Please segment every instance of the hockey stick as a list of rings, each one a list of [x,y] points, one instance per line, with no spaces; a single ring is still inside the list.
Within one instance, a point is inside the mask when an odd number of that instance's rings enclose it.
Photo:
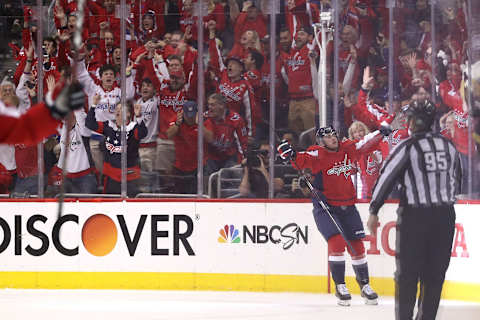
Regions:
[[[62,166],[60,188],[58,203],[57,220],[61,218],[63,210],[64,201],[65,195],[65,179],[67,171],[67,160],[69,152],[71,140],[70,131],[70,127],[72,127],[73,121],[70,115],[71,110],[66,117],[65,126],[66,137],[64,149],[64,157],[62,160]],[[72,79],[72,83],[76,81],[76,71],[78,60],[79,53],[82,43],[82,37],[84,18],[84,12],[85,0],[77,0],[77,13],[76,28],[73,37],[74,55],[71,75]]]

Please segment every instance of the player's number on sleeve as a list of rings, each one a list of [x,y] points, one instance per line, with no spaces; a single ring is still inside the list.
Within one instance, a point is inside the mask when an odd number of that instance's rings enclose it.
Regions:
[[[437,151],[439,152],[426,152],[425,155],[426,170],[429,171],[434,171],[441,170],[439,171],[447,170],[447,163],[446,152],[442,151]]]

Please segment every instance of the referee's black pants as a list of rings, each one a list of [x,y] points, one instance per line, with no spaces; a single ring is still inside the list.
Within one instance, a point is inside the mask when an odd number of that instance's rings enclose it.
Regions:
[[[418,282],[420,281],[420,294],[418,302],[418,312],[415,320],[434,320],[437,312],[446,271],[449,265],[455,226],[455,212],[453,206],[443,206],[424,208],[407,207],[398,208],[398,214],[396,238],[395,308],[396,320],[412,320],[416,299]]]

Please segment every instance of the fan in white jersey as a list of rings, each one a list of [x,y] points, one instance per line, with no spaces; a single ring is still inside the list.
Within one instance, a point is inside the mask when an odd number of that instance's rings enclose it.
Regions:
[[[154,169],[156,154],[158,130],[158,115],[159,97],[154,93],[156,93],[154,85],[148,77],[142,80],[140,91],[141,97],[136,101],[136,105],[140,105],[144,123],[147,128],[147,136],[140,141],[139,151],[140,163],[140,167],[142,171],[142,175],[140,185],[140,189],[144,192],[151,192],[151,184],[148,179],[151,175],[143,172],[152,172]]]
[[[99,71],[100,79],[93,77],[88,73],[84,62],[80,61],[77,65],[76,72],[77,79],[84,86],[84,91],[89,98],[89,106],[93,106],[93,98],[97,95],[101,98],[95,108],[95,118],[102,122],[115,119],[115,109],[117,105],[121,100],[121,88],[115,80],[115,74],[116,70],[114,66],[107,64],[103,65]],[[104,160],[101,146],[103,143],[103,136],[97,133],[91,132],[90,147],[95,166],[101,175],[103,171],[103,164]],[[135,88],[133,83],[134,77],[132,68],[130,65],[126,71],[126,100],[133,99],[135,92]]]

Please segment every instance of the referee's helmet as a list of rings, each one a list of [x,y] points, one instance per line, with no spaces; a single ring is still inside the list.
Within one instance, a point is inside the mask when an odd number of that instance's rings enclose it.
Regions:
[[[414,101],[405,107],[403,110],[407,117],[409,121],[413,118],[415,125],[415,131],[430,131],[435,119],[435,115],[436,109],[435,105],[429,100],[426,100]]]

